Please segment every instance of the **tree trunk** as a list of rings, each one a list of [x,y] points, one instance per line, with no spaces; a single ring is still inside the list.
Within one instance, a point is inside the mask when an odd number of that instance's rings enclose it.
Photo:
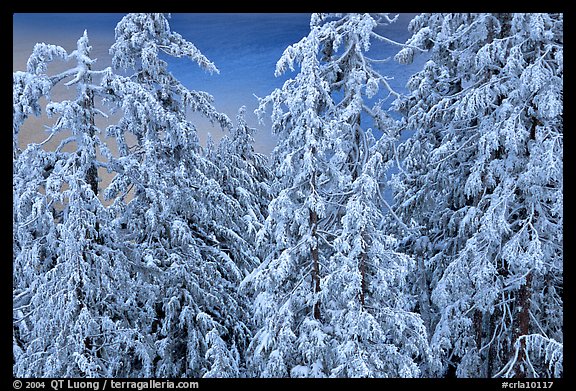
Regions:
[[[426,270],[424,262],[424,255],[420,252],[417,256],[419,286],[420,292],[419,298],[420,310],[421,316],[427,331],[430,340],[433,333],[432,326],[432,319],[430,301],[430,292],[428,284],[426,277]]]
[[[361,307],[364,308],[365,306],[366,283],[366,264],[367,256],[366,251],[362,251],[361,257],[359,265],[359,270],[361,278],[361,282],[360,299]]]
[[[320,291],[319,263],[319,258],[317,236],[316,232],[317,228],[318,217],[316,211],[310,210],[310,220],[312,228],[312,237],[314,241],[311,248],[312,263],[312,286],[315,294]],[[313,315],[315,319],[320,320],[320,301],[316,299],[313,308]]]
[[[485,315],[480,309],[475,309],[473,317],[473,321],[475,336],[475,342],[478,355],[481,361],[481,364],[478,368],[479,377],[484,378],[488,377],[487,370],[487,351],[481,351],[483,345],[485,329]]]
[[[495,361],[497,353],[496,346],[497,348],[497,343],[495,340],[489,345],[486,360],[486,374],[489,379],[493,376],[494,366]],[[488,338],[492,338],[492,337],[496,331],[496,321],[501,318],[502,314],[500,307],[496,306],[492,315],[488,314],[487,313],[489,331]]]
[[[532,272],[529,272],[526,278],[526,282],[520,289],[518,295],[518,312],[515,324],[514,345],[519,339],[521,337],[529,334],[530,330],[530,318],[529,316],[531,293]],[[515,377],[520,378],[525,378],[526,376],[525,368],[521,367],[526,358],[525,350],[526,346],[525,339],[521,339],[519,349],[515,370]]]
[[[90,139],[93,139],[95,135],[95,119],[94,110],[95,106],[94,99],[94,93],[89,86],[86,86],[86,94],[82,104],[86,117],[86,122],[85,124],[88,130],[88,135]],[[95,195],[98,195],[98,174],[95,162],[96,151],[89,151],[94,154],[94,160],[89,164],[91,164],[87,171],[85,180],[90,186]],[[86,84],[92,83],[92,77],[88,74],[88,79]],[[89,64],[87,67],[90,72],[91,66]]]
[[[85,118],[84,118],[89,140],[93,140],[96,135],[95,114],[95,108],[94,91],[89,86],[92,82],[92,77],[88,72],[86,84],[86,90],[82,105],[84,112]],[[96,197],[97,197],[99,192],[98,187],[98,171],[96,165],[96,147],[93,143],[88,150],[84,149],[81,153],[90,154],[90,164],[86,171],[84,180],[90,187]],[[104,243],[100,237],[100,227],[98,219],[95,223],[95,227],[96,235],[95,240],[100,244]],[[88,71],[91,71],[91,66],[87,64]]]
[[[312,266],[312,289],[316,295],[320,290],[319,260],[318,242],[317,233],[318,217],[317,212],[311,209],[309,213],[311,229],[311,235],[313,240],[311,248]],[[314,299],[316,300],[313,307],[313,315],[315,319],[320,320],[320,303],[319,299]],[[315,191],[315,186],[316,172],[313,171],[311,181],[312,190]]]

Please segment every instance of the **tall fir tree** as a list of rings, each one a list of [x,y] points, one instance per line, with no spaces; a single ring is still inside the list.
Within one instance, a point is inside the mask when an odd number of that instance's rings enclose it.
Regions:
[[[194,125],[186,119],[190,111],[199,112],[222,127],[233,128],[229,119],[214,109],[209,93],[188,90],[167,71],[167,63],[160,59],[159,51],[175,56],[187,56],[212,73],[218,70],[190,43],[171,31],[166,17],[160,14],[129,14],[116,26],[116,42],[111,49],[114,67],[95,72],[86,34],[79,40],[77,50],[69,54],[63,48],[53,45],[37,44],[28,63],[28,72],[14,72],[13,95],[14,217],[14,374],[18,376],[91,377],[243,376],[243,354],[249,339],[250,314],[244,297],[237,294],[238,284],[259,261],[253,251],[253,237],[262,223],[267,191],[265,161],[251,149],[251,132],[240,115],[233,141],[222,143],[218,165],[207,158],[200,146]],[[40,115],[42,97],[48,97],[47,114],[56,118],[47,140],[20,150],[17,138],[22,125],[30,114]],[[107,135],[116,141],[117,154],[102,140],[94,118],[107,110],[119,120],[107,126]],[[74,101],[50,102],[50,93],[58,83],[78,87]],[[103,193],[110,205],[106,207],[99,199],[99,166],[116,175]],[[54,75],[47,75],[48,64],[56,58],[77,61],[76,67]],[[53,151],[43,148],[53,136],[62,134],[63,140]]]
[[[249,312],[246,306],[246,299],[237,293],[239,282],[257,262],[242,232],[250,225],[242,218],[250,214],[238,200],[226,192],[219,180],[219,168],[204,155],[194,125],[186,115],[195,111],[223,128],[232,128],[229,118],[215,110],[210,94],[187,89],[171,74],[160,54],[189,58],[206,71],[217,72],[217,68],[192,44],[170,29],[167,17],[162,14],[129,14],[116,26],[116,42],[111,48],[114,67],[124,71],[135,70],[129,77],[109,74],[103,85],[113,93],[110,103],[121,108],[123,115],[119,123],[108,127],[108,134],[116,137],[120,153],[118,158],[111,156],[111,168],[118,173],[112,182],[106,195],[114,201],[115,223],[124,233],[123,238],[132,262],[149,271],[144,278],[159,289],[155,298],[146,304],[147,310],[154,312],[154,320],[148,327],[151,343],[141,361],[144,376],[237,377],[243,373],[243,348],[249,337]]]
[[[429,61],[407,84],[412,93],[397,102],[397,109],[405,114],[405,128],[417,130],[415,135],[399,147],[402,169],[396,179],[396,212],[405,221],[412,221],[414,229],[404,239],[404,250],[419,259],[420,279],[417,286],[430,293],[421,299],[421,309],[431,306],[426,321],[432,335],[432,344],[442,356],[445,368],[460,377],[524,376],[531,377],[554,377],[562,375],[563,197],[563,14],[420,14],[409,24],[413,35],[396,57],[400,62],[412,62],[416,48],[429,51]]]
[[[236,125],[231,128],[229,133],[222,137],[217,147],[210,140],[204,154],[213,165],[210,175],[218,182],[224,193],[234,201],[235,208],[229,210],[230,220],[228,227],[233,229],[234,234],[226,240],[239,245],[229,247],[229,251],[241,251],[232,255],[237,259],[253,260],[242,267],[244,272],[250,271],[259,263],[255,249],[256,233],[260,230],[267,215],[267,209],[269,201],[269,190],[270,170],[267,156],[254,150],[254,136],[256,129],[249,127],[245,119],[245,105],[238,110]]]
[[[421,375],[420,363],[430,359],[425,329],[418,314],[412,312],[404,281],[412,260],[393,250],[394,238],[380,231],[382,199],[378,176],[384,172],[385,159],[382,153],[391,145],[383,141],[377,145],[366,123],[372,123],[385,132],[392,121],[382,109],[382,100],[373,99],[381,88],[394,95],[386,79],[371,65],[379,61],[366,55],[373,40],[390,41],[374,31],[377,26],[394,22],[388,15],[351,14],[341,15],[313,14],[309,35],[286,49],[277,66],[276,75],[300,67],[298,74],[261,101],[258,111],[262,118],[271,105],[272,129],[280,137],[271,159],[276,174],[272,185],[273,198],[265,225],[259,234],[259,246],[265,260],[245,281],[244,286],[257,293],[254,306],[258,329],[250,347],[253,370],[263,376],[280,377],[412,377]],[[387,140],[395,138],[389,132]]]
[[[404,45],[385,37],[386,26],[396,20],[387,14],[312,14],[309,35],[287,48],[277,64],[276,75],[298,70],[293,78],[261,100],[257,112],[262,120],[271,109],[272,129],[279,137],[270,161],[253,150],[253,133],[240,108],[235,125],[216,109],[209,93],[188,89],[168,71],[167,56],[188,58],[210,73],[219,71],[194,45],[170,29],[167,14],[129,14],[117,25],[112,67],[97,71],[86,32],[71,53],[56,45],[36,44],[25,71],[13,73],[13,374],[18,377],[396,377],[439,376],[480,377],[560,377],[563,373],[563,15],[559,14],[420,14],[409,23],[412,36]],[[424,52],[428,61],[408,82],[409,94],[403,96],[390,88],[377,44],[400,45],[396,60],[408,64]],[[46,140],[23,147],[18,137],[29,117],[45,112],[52,119]],[[219,143],[201,147],[191,113],[197,113],[229,132]],[[74,65],[58,73],[47,72],[54,60],[73,61]],[[386,95],[396,98],[392,108],[403,117],[395,121],[384,110]],[[73,91],[71,99],[54,100],[55,89],[63,85]],[[101,168],[115,176],[106,189],[100,189]],[[109,117],[105,140],[97,124],[97,116]],[[389,184],[395,192],[392,206],[384,195]],[[401,131],[414,131],[414,135],[399,144]],[[54,149],[46,147],[55,139],[63,140]]]
[[[144,337],[140,332],[139,323],[142,317],[135,305],[139,291],[124,288],[133,286],[131,270],[125,258],[116,246],[118,239],[109,224],[109,214],[98,198],[98,168],[97,149],[106,150],[99,138],[95,118],[100,112],[95,103],[95,96],[102,93],[95,80],[101,72],[93,71],[87,32],[78,40],[76,50],[68,54],[63,48],[53,45],[37,44],[28,62],[27,71],[14,73],[14,137],[29,112],[41,114],[40,97],[47,96],[46,113],[56,119],[45,142],[30,145],[23,151],[15,151],[13,180],[14,190],[14,375],[21,377],[89,377],[114,376],[130,358],[117,355],[121,344],[137,346]],[[65,86],[75,86],[77,91],[75,99],[58,102],[49,99],[54,87],[66,80]],[[56,58],[76,61],[76,66],[53,76],[47,74],[48,64]],[[44,150],[43,145],[55,134],[65,135],[55,150]],[[67,144],[71,152],[63,151]]]

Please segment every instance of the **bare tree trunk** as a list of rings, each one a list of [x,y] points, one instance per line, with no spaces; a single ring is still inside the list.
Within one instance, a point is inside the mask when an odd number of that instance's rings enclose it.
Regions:
[[[522,336],[530,334],[530,318],[529,316],[531,293],[532,271],[526,277],[526,282],[520,289],[518,295],[518,313],[516,319],[514,331],[514,345]],[[526,378],[526,373],[521,366],[526,359],[525,348],[526,348],[525,339],[521,339],[519,349],[515,370],[515,377],[520,378]]]
[[[86,118],[85,119],[85,123],[88,132],[89,140],[93,140],[96,134],[95,115],[95,108],[94,91],[88,86],[86,86],[86,92],[82,104]],[[86,172],[85,180],[97,198],[98,194],[98,171],[96,165],[96,148],[93,144],[88,152],[93,156],[89,156],[92,158],[89,166]],[[95,239],[101,243],[101,238],[99,237],[100,227],[99,223],[97,220],[95,223],[96,238]],[[92,84],[92,78],[89,74],[86,84]],[[88,72],[92,67],[88,64]],[[88,151],[84,150],[83,153],[87,153]]]
[[[319,256],[316,230],[317,230],[318,217],[316,211],[310,210],[310,220],[312,228],[312,235],[314,242],[311,249],[312,263],[312,284],[314,293],[318,293],[320,290],[319,263]],[[313,311],[313,315],[315,319],[320,320],[320,301],[316,300],[314,304]]]
[[[93,91],[88,89],[85,99],[83,101],[83,107],[88,117],[87,119],[88,135],[91,140],[95,135],[95,129],[94,106],[94,96]],[[85,180],[90,186],[95,195],[98,195],[98,174],[96,166],[94,161],[93,161],[87,171]],[[94,155],[97,153],[94,151]]]
[[[498,309],[496,307],[493,314],[485,311],[483,318],[483,327],[485,331],[485,340],[490,343],[492,335],[495,331],[495,320],[497,317],[492,315],[497,314]],[[495,353],[494,348],[494,340],[486,349],[484,357],[484,373],[486,378],[492,378],[492,370]]]
[[[426,277],[426,269],[424,263],[424,256],[421,252],[417,256],[419,287],[421,291],[419,296],[419,300],[421,316],[427,331],[429,338],[432,334],[432,319],[430,301],[430,293],[428,283]]]
[[[90,139],[94,138],[96,131],[96,122],[94,118],[94,92],[87,85],[86,90],[86,94],[82,103],[82,107],[86,116],[85,121],[86,128],[88,129],[88,135]],[[92,161],[86,173],[86,183],[88,183],[94,194],[98,195],[98,169],[97,169],[94,161]],[[92,76],[88,76],[86,84],[90,84],[92,81]],[[90,71],[92,67],[88,64],[88,71]],[[94,151],[94,160],[96,157],[96,151]]]
[[[477,351],[480,358],[481,356],[480,349],[482,348],[483,334],[483,314],[481,310],[475,309],[473,316],[473,321],[475,336],[475,342]],[[485,374],[481,372],[483,372],[483,364],[478,369],[480,373],[480,377],[485,377]]]
[[[309,214],[310,216],[311,234],[313,241],[311,248],[312,266],[312,289],[316,295],[320,291],[319,258],[318,241],[317,234],[318,216],[316,210],[310,210]],[[320,301],[317,299],[314,304],[313,309],[313,315],[315,319],[319,320],[321,315],[320,312]],[[313,172],[311,181],[312,189],[315,192],[315,186],[316,172]]]
[[[492,316],[487,312],[476,310],[474,314],[474,321],[476,336],[476,344],[481,362],[479,369],[479,377],[484,378],[489,378],[491,371],[491,364],[493,357],[490,355],[493,354],[491,347],[488,346],[484,347],[486,343],[488,343],[494,330]]]
[[[366,251],[363,251],[361,257],[359,265],[359,270],[361,278],[361,279],[360,302],[363,309],[365,307],[365,303],[366,285],[366,264],[367,256]]]

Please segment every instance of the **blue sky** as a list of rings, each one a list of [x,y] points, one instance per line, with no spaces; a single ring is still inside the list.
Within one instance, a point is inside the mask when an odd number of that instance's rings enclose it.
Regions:
[[[216,109],[226,113],[234,120],[238,108],[244,104],[247,108],[247,119],[250,125],[257,128],[256,149],[268,154],[276,142],[269,130],[269,121],[263,125],[259,125],[253,112],[258,103],[254,95],[265,96],[275,88],[281,87],[290,74],[279,77],[274,77],[275,65],[285,48],[308,34],[310,15],[305,13],[289,14],[259,13],[255,14],[197,13],[181,14],[175,13],[170,20],[171,28],[196,45],[220,70],[219,74],[210,74],[200,69],[194,62],[178,59],[170,62],[169,69],[183,84],[192,89],[207,91],[214,96]],[[86,28],[92,47],[92,57],[98,59],[98,67],[103,68],[111,64],[108,49],[114,40],[114,28],[124,15],[120,14],[91,13],[77,14],[66,13],[54,14],[27,14],[13,15],[13,70],[24,70],[26,61],[35,43],[42,42],[60,45],[69,51],[74,49],[76,41]],[[404,86],[409,75],[417,65],[410,67],[402,66],[392,61],[383,65],[382,73],[394,77],[391,85],[400,92],[404,91]],[[403,43],[409,35],[407,25],[413,14],[400,14],[399,20],[382,31],[387,37]],[[375,50],[379,58],[393,56],[399,47],[379,44]],[[198,126],[203,140],[205,132],[209,132],[218,140],[221,130],[201,121]]]

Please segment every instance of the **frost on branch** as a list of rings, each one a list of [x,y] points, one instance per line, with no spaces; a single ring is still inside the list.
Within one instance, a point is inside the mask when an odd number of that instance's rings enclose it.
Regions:
[[[429,50],[430,58],[422,70],[411,77],[408,86],[412,92],[398,104],[406,119],[406,128],[416,130],[415,135],[398,147],[403,169],[394,179],[397,189],[395,200],[397,214],[405,221],[413,220],[417,229],[403,240],[403,250],[419,259],[419,286],[432,291],[421,299],[422,309],[431,305],[428,318],[433,347],[443,356],[444,368],[462,377],[489,377],[499,373],[505,376],[550,376],[559,371],[559,366],[536,354],[528,346],[528,335],[541,334],[562,344],[562,265],[563,117],[562,14],[420,14],[410,23],[413,35],[406,44]],[[407,57],[406,49],[398,57]]]

